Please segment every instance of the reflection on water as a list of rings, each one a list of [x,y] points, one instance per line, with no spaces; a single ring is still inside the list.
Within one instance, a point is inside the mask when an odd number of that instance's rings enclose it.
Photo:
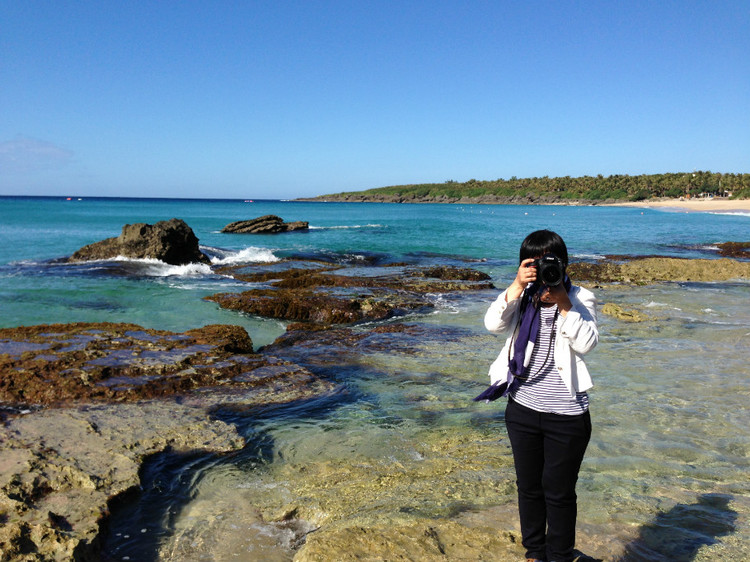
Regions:
[[[498,528],[514,529],[514,476],[499,404],[476,404],[470,401],[485,385],[487,369],[502,342],[480,328],[485,304],[469,298],[456,311],[418,319],[428,329],[412,350],[361,354],[343,348],[332,362],[331,350],[300,350],[298,361],[336,378],[342,391],[334,398],[277,408],[218,411],[214,414],[236,424],[249,443],[240,454],[219,458],[163,457],[152,461],[143,474],[144,491],[140,498],[115,511],[106,550],[114,560],[290,560],[309,534],[343,522],[364,526],[422,518],[487,519]],[[749,423],[750,371],[746,362],[750,329],[747,284],[702,285],[676,284],[657,287],[598,290],[599,300],[645,311],[651,320],[631,325],[606,317],[600,318],[601,343],[588,360],[596,385],[591,393],[594,433],[579,480],[579,549],[604,559],[643,560],[743,559],[750,543]]]

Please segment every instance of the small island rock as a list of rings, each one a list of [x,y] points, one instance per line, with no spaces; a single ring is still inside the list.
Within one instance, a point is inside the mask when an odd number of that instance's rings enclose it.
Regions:
[[[223,233],[262,234],[278,233],[301,230],[307,230],[309,227],[309,223],[304,221],[284,222],[283,219],[275,215],[268,215],[249,220],[237,221],[229,224],[222,229]]]
[[[152,225],[143,223],[130,224],[123,226],[120,236],[106,239],[83,247],[70,257],[69,261],[86,261],[110,259],[119,256],[136,259],[153,258],[172,265],[183,265],[191,263],[210,263],[209,258],[200,251],[198,239],[191,228],[182,220],[174,218],[167,221],[161,221]]]

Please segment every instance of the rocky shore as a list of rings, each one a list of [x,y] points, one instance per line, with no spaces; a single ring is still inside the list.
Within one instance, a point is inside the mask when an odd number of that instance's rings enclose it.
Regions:
[[[0,329],[0,561],[99,560],[101,533],[106,529],[111,502],[138,488],[140,466],[153,455],[195,452],[222,454],[245,446],[236,429],[210,415],[215,407],[228,405],[281,404],[322,396],[335,390],[334,384],[297,359],[316,353],[321,364],[337,362],[343,348],[359,353],[408,347],[411,334],[420,327],[393,321],[406,313],[429,311],[435,307],[435,296],[494,289],[491,277],[477,269],[451,266],[426,268],[403,264],[335,264],[306,259],[289,259],[281,262],[216,268],[216,272],[248,284],[247,290],[213,295],[206,298],[229,310],[288,322],[287,332],[272,344],[256,351],[249,335],[237,326],[213,325],[181,333],[145,329],[133,324],[66,324]],[[514,531],[499,532],[478,516],[471,520],[435,519],[376,528],[338,521],[308,536],[297,560],[324,560],[333,553],[348,553],[349,559],[364,556],[421,556],[425,559],[449,559],[462,556],[478,559],[512,560],[519,556]],[[734,258],[700,259],[612,256],[600,261],[571,263],[570,272],[577,282],[597,286],[608,284],[639,285],[666,282],[708,282],[750,278],[747,243],[731,243],[721,248]],[[349,479],[355,485],[353,493],[382,493],[386,490],[413,490],[415,475],[397,468],[373,475],[373,467],[362,467],[362,474],[353,474],[350,467],[327,467],[334,472],[320,477]],[[432,469],[446,475],[472,459],[471,447],[481,444],[459,443]],[[638,312],[615,307],[602,311],[627,321],[639,321]],[[280,511],[266,515],[286,525],[304,514]],[[327,498],[333,514],[340,497]],[[305,495],[305,478],[300,477],[298,494]],[[492,484],[512,487],[512,481]]]
[[[0,561],[99,560],[99,533],[106,527],[110,502],[138,487],[140,465],[150,456],[168,451],[179,453],[199,450],[218,454],[244,446],[234,427],[212,418],[210,411],[218,406],[286,403],[322,395],[333,390],[332,384],[282,356],[297,344],[335,333],[335,326],[386,318],[434,305],[426,296],[428,292],[484,289],[492,286],[487,275],[474,270],[455,268],[384,268],[380,276],[343,275],[329,264],[292,262],[284,264],[222,268],[221,273],[256,284],[262,280],[269,282],[267,289],[210,297],[221,305],[253,314],[294,321],[279,344],[256,352],[246,331],[236,326],[213,325],[181,333],[151,330],[130,324],[83,324],[45,325],[0,330],[0,450]],[[338,337],[361,339],[364,335],[342,334],[339,327]]]
[[[181,334],[152,330],[125,324],[74,324],[26,327],[0,330],[0,415],[4,421],[0,429],[0,560],[99,560],[98,536],[107,519],[109,501],[138,487],[140,466],[149,456],[166,451],[181,452],[201,450],[218,453],[239,449],[244,443],[233,427],[210,417],[210,410],[220,404],[270,404],[301,400],[330,391],[331,385],[299,366],[274,356],[254,354],[248,333],[236,326],[209,326]]]

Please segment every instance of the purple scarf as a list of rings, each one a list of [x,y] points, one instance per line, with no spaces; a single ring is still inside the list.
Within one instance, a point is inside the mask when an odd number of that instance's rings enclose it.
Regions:
[[[538,336],[540,324],[539,304],[537,294],[543,285],[535,282],[526,288],[521,298],[520,321],[515,343],[513,356],[509,358],[509,373],[516,377],[522,376],[525,369],[524,362],[526,350],[528,343],[535,343]],[[492,385],[479,395],[472,401],[492,401],[507,394],[521,383],[519,379],[515,378],[509,388],[507,382],[497,383]],[[572,284],[567,274],[564,279],[564,285],[567,292],[571,290]]]

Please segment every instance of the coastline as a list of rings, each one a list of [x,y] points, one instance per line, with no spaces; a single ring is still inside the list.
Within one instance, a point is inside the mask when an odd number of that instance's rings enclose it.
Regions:
[[[543,205],[620,207],[655,208],[685,212],[736,213],[743,214],[750,213],[750,199],[706,198],[664,198],[633,201],[608,199],[604,200],[566,199],[544,196],[515,196],[511,197],[488,195],[455,197],[439,196],[391,195],[381,194],[375,195],[340,194],[296,199],[296,201],[319,202],[368,203],[402,203],[425,204],[504,205]]]
[[[750,199],[700,198],[686,199],[680,198],[678,199],[669,199],[649,200],[633,202],[627,202],[607,203],[606,206],[615,206],[645,208],[674,209],[678,211],[691,212],[746,213],[750,213]]]

